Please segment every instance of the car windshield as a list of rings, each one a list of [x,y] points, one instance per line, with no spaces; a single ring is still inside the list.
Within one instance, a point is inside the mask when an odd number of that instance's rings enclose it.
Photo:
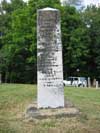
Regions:
[[[67,81],[74,81],[79,79],[76,77],[69,77],[68,76]]]
[[[73,80],[70,76],[69,78],[68,76],[67,81],[72,81]]]
[[[70,81],[78,81],[78,79],[81,81],[85,81],[87,79],[84,77],[69,77],[65,80]]]
[[[80,81],[83,81],[87,79],[84,77],[80,77]]]
[[[73,80],[77,80],[79,79],[75,77]]]

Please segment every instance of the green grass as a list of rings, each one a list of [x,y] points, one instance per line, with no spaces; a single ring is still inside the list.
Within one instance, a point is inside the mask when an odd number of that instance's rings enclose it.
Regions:
[[[0,133],[100,133],[100,90],[83,88],[77,88],[65,87],[65,97],[66,101],[67,99],[71,101],[80,111],[81,113],[79,116],[70,118],[65,117],[57,118],[56,117],[45,119],[36,119],[33,121],[29,122],[25,122],[24,120],[23,113],[29,104],[36,100],[36,93],[37,95],[36,85],[32,85],[14,84],[3,84],[1,85],[0,86]]]

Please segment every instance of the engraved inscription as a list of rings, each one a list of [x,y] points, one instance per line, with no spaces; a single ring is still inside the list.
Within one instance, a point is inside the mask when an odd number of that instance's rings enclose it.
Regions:
[[[53,10],[47,9],[49,10],[38,10],[37,25],[37,61],[38,79],[38,107],[53,107],[53,108],[61,106],[62,108],[64,105],[64,100],[63,79],[62,60],[62,47],[61,40],[60,21],[60,14],[58,10]],[[46,101],[47,99],[47,103]]]

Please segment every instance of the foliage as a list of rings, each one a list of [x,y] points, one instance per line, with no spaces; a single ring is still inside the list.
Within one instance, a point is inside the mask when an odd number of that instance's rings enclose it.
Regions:
[[[85,75],[86,77],[86,65],[87,61],[88,47],[89,39],[88,37],[88,33],[81,18],[80,13],[75,10],[75,8],[67,6],[65,6],[64,8],[63,6],[62,17],[62,38],[63,48],[64,70],[64,74],[68,76],[73,74],[78,76],[77,69],[79,69],[81,75]],[[67,17],[64,17],[65,16]]]
[[[88,63],[88,65],[87,63],[89,73],[92,78],[99,78],[100,80],[100,75],[99,77],[100,73],[100,8],[96,8],[95,6],[91,6],[90,8],[89,6],[83,14],[83,20],[87,27],[88,35],[90,39],[89,48]]]
[[[11,3],[6,3],[8,2],[4,0],[2,3],[2,12],[4,12],[5,13],[0,16],[3,17],[6,15],[6,23],[10,25],[9,26],[1,23],[1,34],[4,34],[2,29],[3,25],[5,29],[4,32],[6,32],[6,34],[1,36],[1,52],[1,53],[5,55],[2,55],[0,58],[4,61],[0,63],[0,69],[3,76],[5,76],[5,82],[12,82],[31,83],[36,82],[36,70],[37,66],[36,61],[36,13],[38,8],[41,8],[49,6],[53,7],[60,4],[59,0],[56,0],[55,2],[52,0],[38,0],[36,1],[30,0],[27,6],[22,0],[16,1],[18,0],[11,0]],[[5,52],[5,47],[9,49],[10,49],[10,51],[6,51]],[[8,59],[8,53],[11,58],[9,58],[9,62]],[[5,60],[8,61],[8,63],[5,63]],[[2,41],[4,41],[4,45],[3,46]],[[4,54],[7,52],[7,56]],[[3,23],[3,18],[1,18]],[[3,69],[6,67],[8,69]],[[9,33],[7,30],[8,27]],[[9,20],[7,18],[8,16]],[[4,52],[2,52],[3,51],[4,49]]]
[[[43,8],[46,7],[58,8],[60,10],[61,14],[61,25],[62,33],[63,55],[63,59],[64,77],[69,76],[83,76],[95,78],[95,77],[99,79],[100,77],[100,52],[99,48],[100,42],[100,8],[93,7],[89,7],[85,10],[81,12],[76,10],[74,7],[70,7],[69,5],[61,6],[59,0],[29,0],[28,4],[27,4],[21,0],[11,0],[10,3],[5,0],[3,0],[1,4],[0,5],[0,71],[2,75],[2,80],[3,82],[7,82],[36,83],[36,74],[37,65],[36,52],[36,41],[37,43],[36,34],[36,25],[37,9]],[[80,1],[81,0],[75,0],[76,3]],[[72,2],[73,4],[73,1],[69,1]]]

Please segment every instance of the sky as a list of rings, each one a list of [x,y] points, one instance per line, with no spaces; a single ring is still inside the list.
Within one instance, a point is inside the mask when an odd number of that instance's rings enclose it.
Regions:
[[[85,6],[86,6],[92,3],[93,4],[98,5],[99,2],[100,4],[100,0],[82,0],[85,2],[83,2]],[[27,1],[29,0],[25,0],[23,1]],[[1,3],[2,0],[0,0]],[[8,0],[8,1],[9,1],[10,0]],[[63,0],[61,0],[61,1],[62,1]]]
[[[84,0],[84,4],[86,5],[93,4],[98,5],[99,2],[100,4],[100,0]]]

